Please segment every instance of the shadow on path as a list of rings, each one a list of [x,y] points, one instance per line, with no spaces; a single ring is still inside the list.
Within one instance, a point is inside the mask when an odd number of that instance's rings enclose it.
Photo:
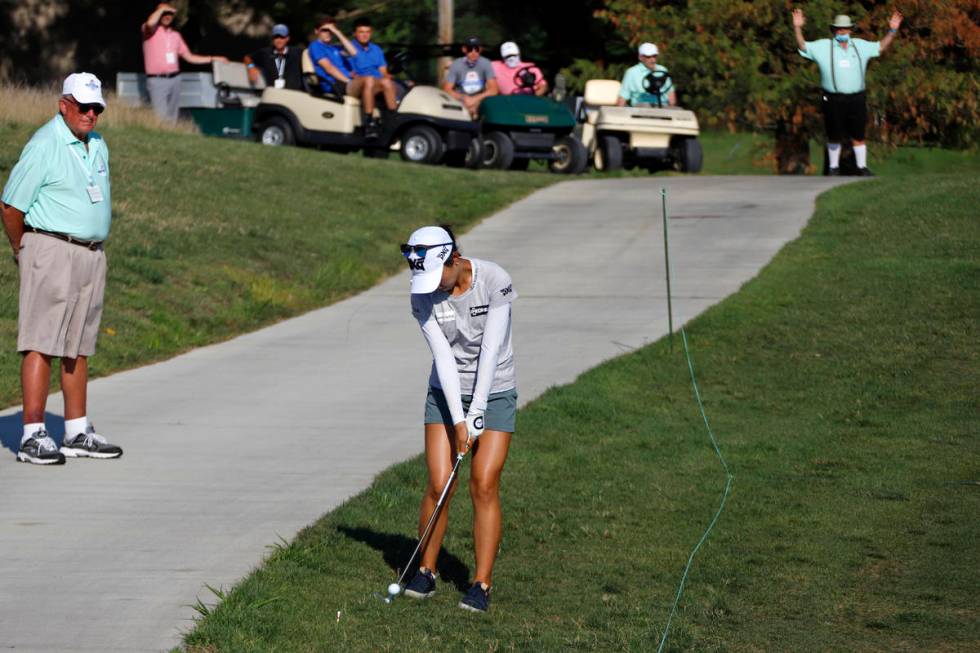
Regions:
[[[23,413],[21,411],[14,414],[0,417],[0,440],[5,448],[16,454],[19,450],[23,431]],[[56,444],[60,446],[64,433],[64,418],[46,411],[45,416],[45,424],[50,436],[55,440]]]
[[[378,532],[367,528],[357,527],[338,526],[337,531],[349,538],[365,543],[382,554],[383,559],[388,566],[399,573],[417,545],[417,539],[411,539],[402,535]],[[459,558],[442,548],[437,565],[441,580],[454,585],[459,592],[466,592],[469,588],[470,569]],[[411,581],[412,573],[406,576],[406,582]],[[418,564],[417,559],[414,564]]]

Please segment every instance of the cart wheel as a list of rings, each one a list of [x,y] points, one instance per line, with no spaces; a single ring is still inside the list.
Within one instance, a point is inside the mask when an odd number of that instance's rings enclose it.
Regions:
[[[588,163],[588,152],[583,144],[576,138],[567,135],[559,138],[552,148],[556,158],[549,163],[549,168],[553,173],[564,174],[579,174],[584,171]]]
[[[263,144],[272,146],[293,145],[295,140],[292,128],[288,121],[281,117],[276,116],[269,119],[258,131],[257,140]]]
[[[701,171],[702,167],[702,148],[697,138],[684,138],[679,145],[677,157],[680,163],[681,171],[685,172],[696,173]]]
[[[400,153],[403,160],[416,163],[435,164],[442,158],[445,148],[442,138],[436,130],[426,125],[416,125],[408,129],[402,136]]]
[[[484,155],[483,142],[482,138],[478,136],[471,139],[468,149],[464,152],[460,151],[455,151],[447,152],[444,157],[444,162],[449,166],[458,168],[463,167],[474,170],[480,168],[483,162]]]
[[[614,171],[623,167],[623,151],[621,141],[614,136],[606,135],[602,135],[598,140],[597,146],[594,158],[594,166],[597,171]]]
[[[514,159],[514,145],[509,136],[501,132],[494,131],[485,136],[483,143],[484,150],[483,167],[499,169],[508,169],[511,165]]]

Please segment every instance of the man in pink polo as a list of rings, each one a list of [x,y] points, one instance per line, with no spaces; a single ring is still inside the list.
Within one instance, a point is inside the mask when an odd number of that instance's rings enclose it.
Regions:
[[[177,120],[179,109],[180,90],[179,65],[178,57],[192,64],[206,64],[215,61],[227,62],[228,58],[221,56],[198,55],[190,51],[180,34],[173,26],[176,9],[169,4],[160,3],[141,27],[145,70],[147,79],[147,89],[153,108],[162,119],[172,122]]]
[[[519,48],[516,43],[509,41],[502,44],[500,49],[501,59],[492,63],[498,84],[500,95],[524,94],[542,96],[548,92],[548,84],[540,68],[531,62],[522,61]]]

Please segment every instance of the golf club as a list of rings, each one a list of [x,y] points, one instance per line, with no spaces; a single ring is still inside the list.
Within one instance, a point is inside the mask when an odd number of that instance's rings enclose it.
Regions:
[[[397,582],[389,585],[387,597],[382,597],[378,592],[374,595],[389,605],[397,595],[401,593],[404,580],[412,566],[414,560],[427,540],[430,531],[437,518],[452,485],[457,475],[459,467],[466,453],[459,453],[445,485],[413,552],[409,558]]]

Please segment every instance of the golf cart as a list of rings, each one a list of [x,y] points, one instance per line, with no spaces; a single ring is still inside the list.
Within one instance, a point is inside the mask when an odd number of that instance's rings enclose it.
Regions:
[[[322,92],[308,52],[303,52],[304,91],[266,87],[256,108],[254,133],[259,142],[274,146],[291,144],[317,146],[323,149],[344,152],[360,149],[368,156],[386,158],[390,150],[398,150],[404,160],[417,163],[437,164],[441,162],[476,169],[482,159],[482,143],[479,138],[479,123],[472,121],[463,105],[443,91],[431,86],[413,86],[408,88],[394,112],[374,112],[384,125],[378,138],[366,138],[362,121],[361,101],[357,98]]]
[[[573,134],[576,124],[574,115],[565,105],[548,98],[535,96],[532,91],[538,79],[529,66],[515,71],[515,82],[518,87],[528,89],[529,93],[484,98],[480,104],[479,113],[483,135],[483,167],[526,170],[531,159],[547,159],[549,168],[553,173],[578,174],[584,171],[588,164],[588,153],[582,142]]]
[[[584,98],[579,113],[582,138],[597,171],[610,171],[622,168],[645,167],[651,172],[673,168],[685,172],[700,172],[702,165],[702,150],[698,140],[699,128],[696,115],[692,111],[676,107],[640,107],[616,106],[620,88],[620,81],[596,79],[586,82]],[[669,77],[666,72],[647,76],[647,90],[657,98]]]

